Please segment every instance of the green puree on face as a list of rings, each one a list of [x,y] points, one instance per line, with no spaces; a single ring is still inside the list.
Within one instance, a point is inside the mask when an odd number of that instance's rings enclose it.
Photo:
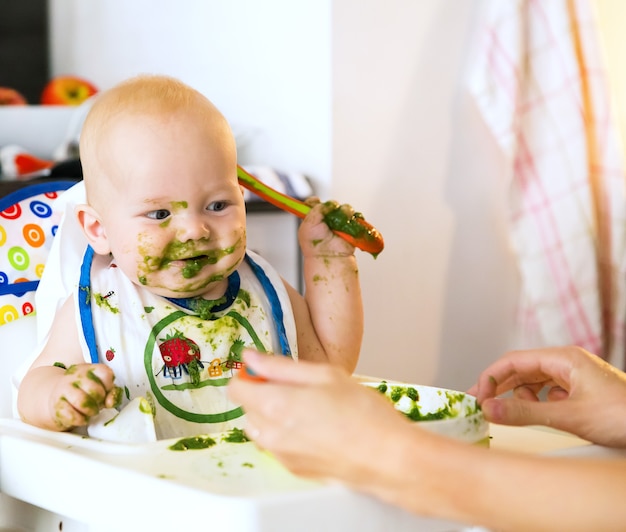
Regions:
[[[174,241],[169,244],[166,249],[164,254],[167,258],[160,260],[160,267],[166,266],[170,262],[174,260],[185,260],[185,266],[183,267],[182,274],[185,279],[190,279],[196,276],[203,267],[209,264],[215,264],[223,257],[231,254],[235,251],[236,247],[232,246],[221,250],[205,251],[201,253],[196,250],[196,244]],[[187,258],[196,253],[200,253],[196,258]],[[144,261],[149,262],[149,257],[145,257]]]
[[[195,259],[187,261],[182,271],[183,276],[185,279],[189,279],[197,275],[197,273],[201,270],[203,266],[209,263],[209,260],[206,258],[202,259]]]

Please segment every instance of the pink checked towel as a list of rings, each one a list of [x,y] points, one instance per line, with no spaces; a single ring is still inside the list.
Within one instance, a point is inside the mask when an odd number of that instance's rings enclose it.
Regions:
[[[624,367],[624,328],[626,269],[626,198],[624,170],[619,136],[611,115],[609,90],[591,0],[486,0],[484,17],[479,34],[480,42],[469,80],[470,89],[483,117],[507,159],[510,172],[510,225],[511,242],[518,259],[521,279],[521,293],[516,347],[534,347],[575,344],[604,357],[618,367]]]

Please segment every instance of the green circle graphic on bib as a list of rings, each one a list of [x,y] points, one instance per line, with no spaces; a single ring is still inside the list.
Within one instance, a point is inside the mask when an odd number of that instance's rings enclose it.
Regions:
[[[175,311],[162,319],[154,325],[150,333],[144,352],[144,364],[146,372],[152,392],[160,405],[165,409],[177,417],[191,422],[200,423],[218,423],[232,420],[242,416],[244,413],[241,407],[219,413],[207,414],[187,411],[178,406],[168,399],[159,386],[153,373],[153,368],[152,364],[158,337],[164,329],[180,319],[195,317],[189,315],[182,311]],[[211,379],[203,382],[200,384],[216,387],[223,387],[229,382],[230,378]],[[194,351],[198,347],[192,340],[185,338],[189,343],[190,351]],[[199,350],[198,355],[197,362],[199,362]],[[238,321],[235,317],[230,318]]]

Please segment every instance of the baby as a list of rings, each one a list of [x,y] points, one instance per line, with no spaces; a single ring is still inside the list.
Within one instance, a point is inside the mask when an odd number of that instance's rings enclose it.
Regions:
[[[227,121],[205,96],[175,79],[162,76],[138,76],[98,95],[85,121],[79,142],[87,202],[76,207],[75,216],[88,242],[80,271],[80,281],[55,315],[42,350],[20,383],[16,405],[24,422],[59,432],[83,426],[104,408],[120,406],[142,396],[152,405],[157,438],[181,437],[245,426],[242,409],[228,400],[225,385],[242,368],[241,351],[249,345],[263,352],[335,364],[352,373],[357,363],[363,331],[363,310],[354,248],[329,230],[323,220],[325,206],[317,203],[299,227],[299,241],[303,257],[305,295],[298,294],[265,260],[246,249],[246,216],[242,190],[238,183],[235,142]]]

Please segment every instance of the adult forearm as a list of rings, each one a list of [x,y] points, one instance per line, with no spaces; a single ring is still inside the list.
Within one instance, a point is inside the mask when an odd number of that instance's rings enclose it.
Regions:
[[[626,521],[626,509],[622,503],[626,490],[626,460],[586,460],[574,458],[560,458],[511,453],[483,448],[428,435],[416,434],[411,437],[398,440],[398,447],[389,454],[387,467],[377,469],[382,477],[367,484],[366,490],[387,501],[419,514],[505,531],[602,530],[622,530]]]

